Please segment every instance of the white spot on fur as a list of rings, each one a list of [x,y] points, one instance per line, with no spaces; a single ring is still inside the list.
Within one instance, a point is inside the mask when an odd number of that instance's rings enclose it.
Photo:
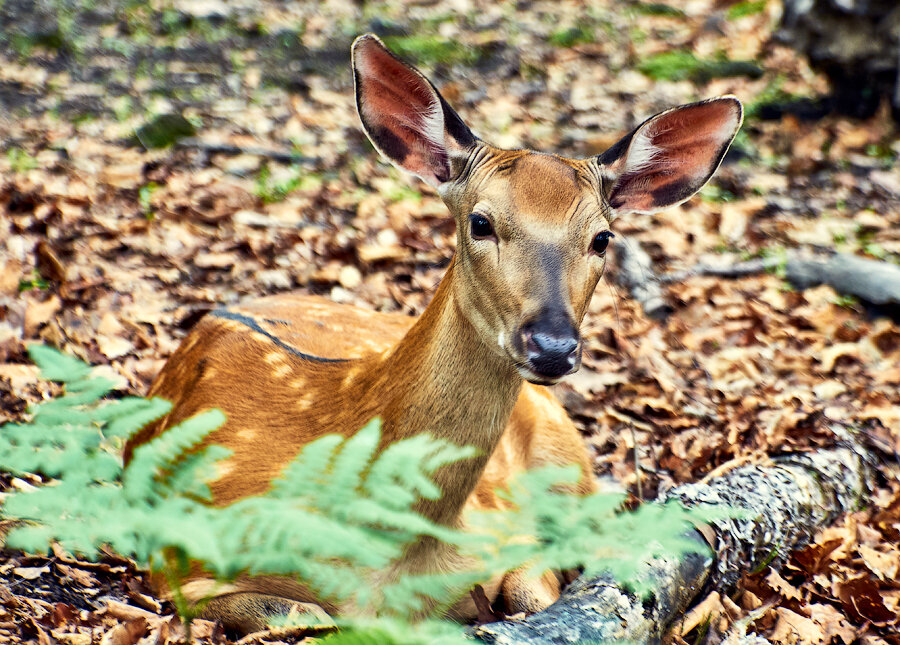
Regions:
[[[349,369],[342,381],[342,388],[350,387],[357,376],[359,372],[359,368]]]
[[[292,367],[288,364],[282,364],[275,368],[274,368],[272,373],[274,377],[278,379],[283,378],[292,372]]]
[[[286,358],[284,352],[280,351],[272,351],[267,354],[264,359],[269,364],[273,365],[285,362]]]
[[[245,441],[251,441],[257,437],[258,433],[257,429],[248,428],[244,428],[236,433],[237,437]]]
[[[505,346],[505,333],[501,330],[498,335],[498,345],[502,350]]]
[[[224,461],[219,463],[217,469],[220,478],[225,477],[230,474],[234,471],[236,467],[233,461]]]

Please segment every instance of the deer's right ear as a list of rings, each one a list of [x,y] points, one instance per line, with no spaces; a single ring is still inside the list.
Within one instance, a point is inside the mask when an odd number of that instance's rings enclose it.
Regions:
[[[453,178],[452,158],[464,156],[467,149],[476,143],[476,138],[423,74],[398,58],[374,35],[367,34],[357,38],[352,47],[352,63],[358,112],[366,134],[376,148],[395,165],[416,175],[435,187]]]

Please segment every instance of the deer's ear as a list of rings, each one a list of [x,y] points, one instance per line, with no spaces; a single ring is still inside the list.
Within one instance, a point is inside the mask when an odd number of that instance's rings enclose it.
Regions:
[[[367,34],[357,38],[352,47],[352,63],[358,112],[365,131],[375,147],[394,164],[418,176],[435,187],[451,179],[453,175],[452,158],[464,156],[465,150],[476,142],[476,138],[423,74],[398,58],[374,35]]]
[[[607,186],[606,196],[610,206],[620,214],[628,212],[650,213],[681,203],[697,192],[715,172],[742,123],[743,111],[740,101],[732,96],[725,96],[676,107],[650,118],[596,159]]]

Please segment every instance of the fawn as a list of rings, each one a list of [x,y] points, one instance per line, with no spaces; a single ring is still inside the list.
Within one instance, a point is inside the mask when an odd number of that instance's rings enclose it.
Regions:
[[[727,95],[674,108],[648,119],[600,156],[579,160],[525,150],[501,150],[477,138],[424,75],[394,55],[374,35],[363,35],[351,47],[357,109],[366,134],[384,157],[436,188],[456,222],[457,250],[430,304],[418,319],[369,311],[310,296],[278,295],[211,312],[189,333],[153,383],[149,394],[173,401],[172,412],[136,435],[125,450],[129,460],[134,448],[202,410],[217,406],[227,414],[227,423],[207,438],[234,451],[211,488],[215,504],[224,505],[263,491],[306,444],[328,433],[352,434],[377,415],[383,422],[382,446],[422,432],[479,449],[480,456],[442,467],[434,478],[444,493],[438,501],[422,500],[417,510],[436,522],[462,527],[465,507],[489,509],[503,506],[495,491],[518,472],[545,464],[578,464],[584,474],[573,493],[584,494],[594,489],[588,452],[566,411],[544,387],[579,369],[582,345],[579,328],[603,269],[612,219],[623,213],[649,213],[681,203],[698,191],[717,169],[742,122],[742,103]],[[317,603],[331,613],[342,610],[316,598],[298,580],[274,576],[243,576],[218,591],[202,614],[242,633],[264,628],[271,615],[285,613],[297,603]],[[502,594],[509,611],[540,611],[560,595],[558,578],[551,572],[533,581],[516,572],[499,572],[483,586],[490,601]],[[450,549],[430,539],[409,548],[396,570],[437,571],[460,566]],[[200,574],[183,589],[195,601],[210,593],[211,583]],[[461,601],[456,615],[475,615],[470,601]]]

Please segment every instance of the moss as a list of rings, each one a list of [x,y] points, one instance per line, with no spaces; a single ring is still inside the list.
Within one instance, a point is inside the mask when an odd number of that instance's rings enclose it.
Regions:
[[[466,45],[457,41],[429,35],[405,35],[401,36],[385,36],[383,39],[386,45],[401,57],[409,59],[420,64],[459,64],[470,65],[476,63],[482,56],[483,52],[480,48]]]
[[[567,48],[579,44],[590,43],[595,42],[596,38],[592,28],[585,26],[579,26],[555,31],[548,36],[548,43],[557,47]]]
[[[728,20],[735,20],[760,13],[765,9],[768,0],[744,0],[731,6],[727,11],[726,16]]]
[[[764,71],[755,63],[751,61],[733,61],[724,58],[720,60],[699,59],[691,52],[681,50],[656,54],[639,64],[638,69],[646,75],[655,80],[667,80],[672,81],[689,80],[698,84],[703,84],[715,78],[739,76],[746,76],[752,78],[760,78]]]
[[[164,148],[172,145],[182,138],[194,136],[196,132],[196,126],[180,114],[163,114],[154,118],[137,129],[133,137],[129,140],[132,145],[139,145],[149,149]]]
[[[663,3],[655,2],[637,2],[629,8],[635,13],[645,15],[670,17],[677,18],[681,18],[685,17],[685,13],[680,9]]]
[[[17,147],[13,147],[7,150],[7,158],[10,164],[10,167],[13,173],[23,173],[38,167],[37,160],[26,151]]]

